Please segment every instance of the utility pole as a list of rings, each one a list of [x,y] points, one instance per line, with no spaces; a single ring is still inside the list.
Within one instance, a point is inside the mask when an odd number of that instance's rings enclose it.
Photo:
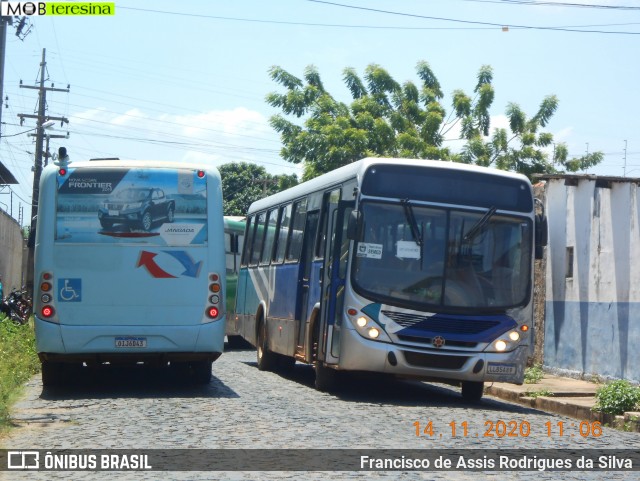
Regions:
[[[57,120],[68,123],[68,119],[61,117],[46,117],[46,91],[69,92],[69,86],[65,89],[44,86],[46,70],[46,49],[43,48],[42,55],[42,60],[40,66],[40,79],[39,86],[30,86],[24,85],[20,81],[20,88],[34,89],[39,91],[38,107],[38,111],[37,115],[25,114],[19,114],[21,125],[25,118],[33,118],[37,120],[36,133],[32,135],[36,138],[36,149],[34,163],[34,175],[32,191],[32,208],[30,226],[30,238],[34,235],[36,226],[36,221],[38,210],[39,185],[43,163],[43,143],[45,136],[46,121]],[[32,292],[33,288],[33,250],[34,252],[33,242],[29,242],[28,267],[26,283],[28,291]],[[64,136],[50,136],[53,137],[66,137]]]
[[[253,182],[258,184],[262,184],[262,188],[263,194],[265,197],[267,193],[267,185],[269,184],[273,185],[277,185],[278,181],[278,179],[272,179],[265,178],[261,179],[253,179]]]
[[[8,17],[0,16],[0,138],[2,133],[1,128],[2,113],[4,101],[3,93],[4,77],[5,54],[6,48],[6,38],[7,24],[12,24],[12,17]]]

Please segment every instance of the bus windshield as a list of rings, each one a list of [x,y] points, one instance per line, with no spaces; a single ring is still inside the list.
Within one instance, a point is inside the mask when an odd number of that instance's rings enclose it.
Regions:
[[[440,312],[471,307],[497,311],[526,304],[529,300],[531,269],[531,222],[528,218],[498,214],[494,206],[484,211],[471,211],[454,208],[427,206],[405,201],[399,204],[365,200],[360,206],[363,222],[363,239],[356,244],[352,281],[355,289],[365,297],[419,310],[436,310]]]

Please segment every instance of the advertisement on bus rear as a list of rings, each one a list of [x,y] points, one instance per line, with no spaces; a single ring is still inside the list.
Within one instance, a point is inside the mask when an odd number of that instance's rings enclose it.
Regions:
[[[206,179],[202,171],[189,170],[136,168],[70,168],[64,176],[59,176],[56,212],[56,227],[55,240],[59,243],[96,243],[100,244],[129,243],[160,246],[182,246],[207,245],[207,224]]]

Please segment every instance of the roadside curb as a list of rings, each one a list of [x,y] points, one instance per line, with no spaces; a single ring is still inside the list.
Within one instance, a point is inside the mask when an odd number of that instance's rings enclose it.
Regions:
[[[495,383],[486,388],[485,393],[498,398],[543,411],[571,417],[581,421],[598,422],[605,426],[628,432],[640,432],[640,412],[628,412],[618,416],[592,411],[595,401],[594,395],[587,392],[583,389],[577,389],[573,391],[569,389],[565,389],[555,392],[546,388],[545,383],[541,383],[523,386]],[[539,390],[549,390],[554,396],[530,396],[533,385]]]

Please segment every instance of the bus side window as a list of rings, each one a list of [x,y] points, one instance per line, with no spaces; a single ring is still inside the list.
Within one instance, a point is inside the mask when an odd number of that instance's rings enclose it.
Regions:
[[[233,240],[233,234],[229,232],[225,232],[224,236],[225,246],[226,270],[227,274],[235,272],[235,255],[232,248]]]
[[[267,217],[266,212],[261,212],[257,217],[255,225],[254,235],[250,265],[258,265],[261,256],[263,243],[264,238],[266,229],[266,223]]]
[[[263,250],[261,258],[261,265],[268,265],[272,257],[273,247],[275,237],[277,221],[277,216],[278,212],[277,209],[273,209],[268,212],[267,217],[265,238],[264,243]]]
[[[253,240],[253,231],[254,225],[253,220],[254,220],[253,216],[247,218],[246,223],[247,229],[246,242],[244,243],[242,256],[241,263],[242,266],[247,266],[248,264],[251,253],[251,249]]]
[[[277,242],[275,257],[275,263],[281,263],[285,260],[285,255],[290,229],[290,224],[292,208],[292,204],[288,204],[287,206],[281,208],[280,221],[278,229]]]
[[[298,261],[300,257],[302,246],[304,229],[307,211],[307,198],[299,201],[294,204],[294,211],[292,219],[291,231],[288,250],[287,249],[286,261]]]

